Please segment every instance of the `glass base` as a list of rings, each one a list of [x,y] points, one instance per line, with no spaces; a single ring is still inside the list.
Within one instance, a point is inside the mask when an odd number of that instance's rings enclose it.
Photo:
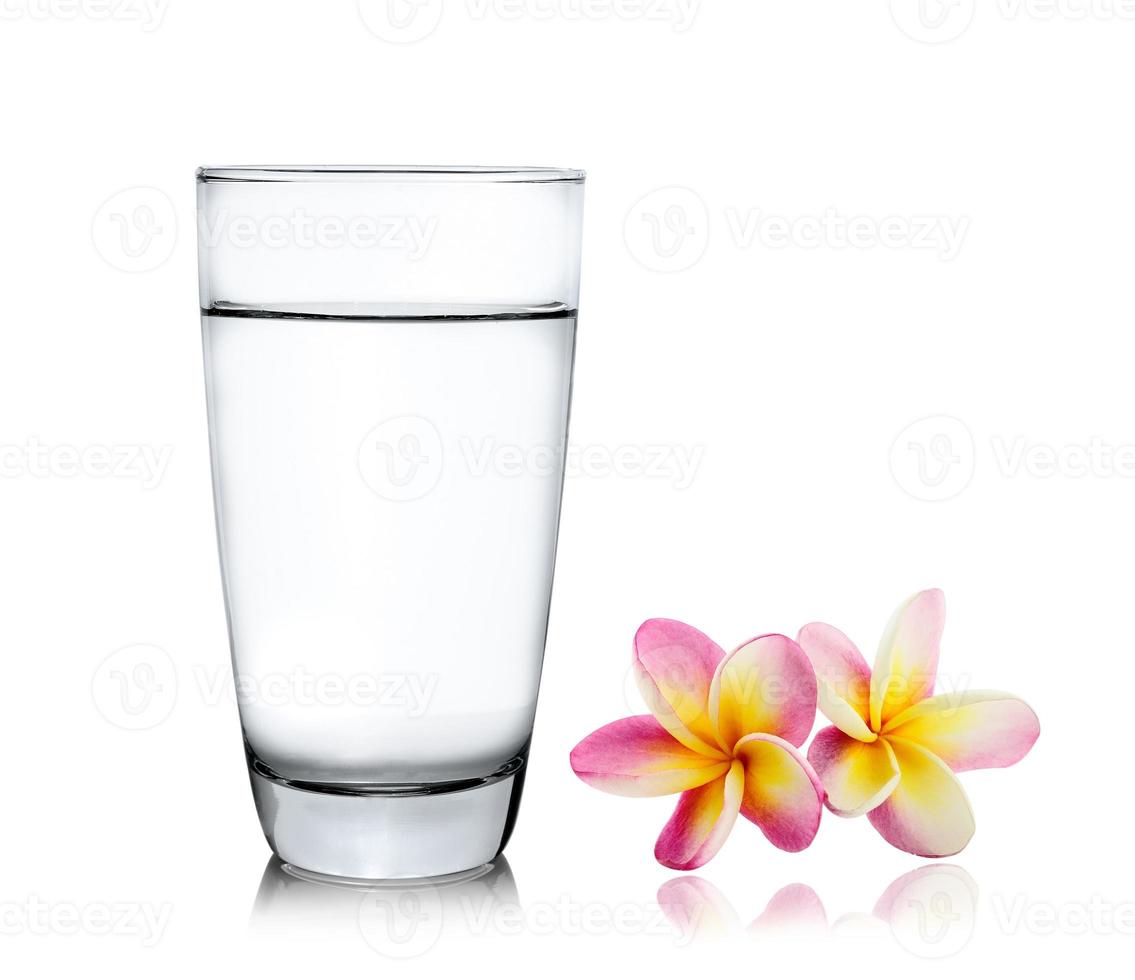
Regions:
[[[527,760],[521,755],[486,779],[459,783],[362,790],[291,782],[280,777],[249,753],[249,771],[256,808],[268,843],[282,862],[319,875],[369,880],[450,875],[491,863],[506,846],[516,820]]]

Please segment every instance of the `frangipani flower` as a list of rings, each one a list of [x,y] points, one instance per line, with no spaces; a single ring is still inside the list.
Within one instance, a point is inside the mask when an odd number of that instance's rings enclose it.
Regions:
[[[728,654],[700,631],[676,621],[657,619],[642,624],[634,639],[634,667],[638,685],[653,714],[626,718],[605,726],[583,740],[571,753],[571,768],[588,785],[620,796],[645,797],[681,793],[677,808],[658,839],[654,853],[659,863],[677,870],[691,870],[706,864],[723,845],[739,813],[758,826],[774,845],[788,851],[800,851],[811,843],[818,829],[822,808],[822,788],[814,771],[798,749],[810,734],[815,718],[817,690],[814,673],[802,649],[787,636],[762,635]]]
[[[818,680],[820,710],[834,725],[818,732],[807,753],[826,790],[828,808],[841,816],[865,815],[880,834],[896,848],[924,857],[947,857],[964,849],[976,827],[969,802],[954,772],[1010,766],[1025,756],[1039,736],[1039,721],[1030,707],[1011,695],[989,690],[933,696],[945,613],[944,594],[937,589],[919,593],[898,608],[884,633],[872,672],[853,642],[832,626],[816,623],[803,627],[797,639],[814,666]]]

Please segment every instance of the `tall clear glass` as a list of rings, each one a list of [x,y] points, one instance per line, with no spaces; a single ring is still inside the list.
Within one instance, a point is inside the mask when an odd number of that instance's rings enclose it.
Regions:
[[[493,859],[506,844],[516,817],[532,730],[548,619],[564,465],[576,324],[584,173],[537,168],[231,167],[197,171],[200,295],[215,506],[223,583],[243,736],[256,807],[268,842],[283,861],[317,873],[363,878],[439,875],[465,870]]]

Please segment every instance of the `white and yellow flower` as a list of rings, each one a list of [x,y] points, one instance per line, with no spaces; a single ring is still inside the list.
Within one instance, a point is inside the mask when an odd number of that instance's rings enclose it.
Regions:
[[[802,628],[797,638],[817,674],[819,710],[834,724],[817,733],[807,754],[825,789],[827,807],[841,817],[864,815],[892,846],[923,857],[946,857],[960,852],[973,836],[975,825],[971,806],[955,774],[969,769],[1009,767],[1026,755],[1040,734],[1038,718],[1029,706],[1016,697],[992,690],[933,695],[945,615],[944,594],[937,589],[919,593],[899,606],[884,633],[872,671],[853,642],[834,627],[817,622]]]

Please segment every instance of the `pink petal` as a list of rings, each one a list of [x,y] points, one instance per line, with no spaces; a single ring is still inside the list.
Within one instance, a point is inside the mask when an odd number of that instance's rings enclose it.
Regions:
[[[745,766],[744,793],[740,809],[741,814],[759,827],[770,842],[786,851],[800,851],[811,844],[819,828],[823,802],[823,789],[817,776],[803,755],[790,743],[773,735],[753,734],[745,737],[736,745],[735,755]]]
[[[868,820],[887,841],[897,848],[919,856],[934,858],[951,856],[961,851],[972,837],[975,828],[972,810],[962,787],[946,764],[936,756],[912,742],[888,738],[902,774],[898,786],[883,804],[868,813]]]
[[[708,712],[708,697],[715,670],[726,654],[719,646],[698,630],[677,621],[653,618],[642,625],[634,638],[634,655],[638,685],[650,711],[678,741],[695,751],[710,755],[718,754],[717,743]]]
[[[716,854],[728,836],[736,820],[744,789],[744,770],[740,762],[735,761],[727,774],[706,785],[683,793],[674,814],[664,828],[656,844],[655,857],[664,866],[677,870],[692,870],[702,866]]]
[[[781,635],[765,635],[744,644],[721,661],[713,678],[709,695],[709,709],[718,743],[725,751],[732,751],[737,742],[750,734],[761,733],[775,735],[797,746],[802,745],[811,732],[815,719],[817,692],[815,673],[805,653],[793,640]]]
[[[860,816],[880,805],[894,790],[900,780],[900,772],[893,751],[884,739],[864,743],[847,735],[833,725],[817,733],[809,748],[808,756],[826,792],[826,803],[833,812],[844,817]]]
[[[1013,765],[1026,755],[1040,735],[1039,719],[1026,703],[1010,695],[993,691],[970,691],[959,694],[944,694],[921,701],[894,718],[885,729],[887,733],[915,742],[939,757],[955,772],[984,768],[1000,768]]]
[[[827,931],[827,915],[821,899],[811,887],[798,883],[786,886],[778,891],[769,902],[765,910],[749,927],[749,932],[755,934],[776,934],[813,933]]]
[[[937,672],[940,640],[944,628],[945,614],[944,593],[935,589],[919,593],[901,605],[888,624],[880,644],[871,681],[870,712],[870,728],[878,733],[886,723],[902,711],[932,694]]]
[[[573,770],[584,782],[600,790],[622,796],[643,797],[666,795],[696,788],[714,780],[730,770],[730,760],[713,760],[692,751],[679,743],[650,714],[622,719],[607,725],[588,736],[572,750],[570,760]]]
[[[872,733],[869,726],[871,671],[862,654],[851,640],[836,628],[822,623],[813,623],[801,628],[797,640],[810,660],[817,676],[819,709],[829,720],[847,734],[863,741],[871,741]]]
[[[682,936],[692,935],[698,940],[722,938],[740,930],[740,923],[730,902],[713,884],[697,876],[685,875],[668,881],[659,888],[657,900],[664,913]]]

